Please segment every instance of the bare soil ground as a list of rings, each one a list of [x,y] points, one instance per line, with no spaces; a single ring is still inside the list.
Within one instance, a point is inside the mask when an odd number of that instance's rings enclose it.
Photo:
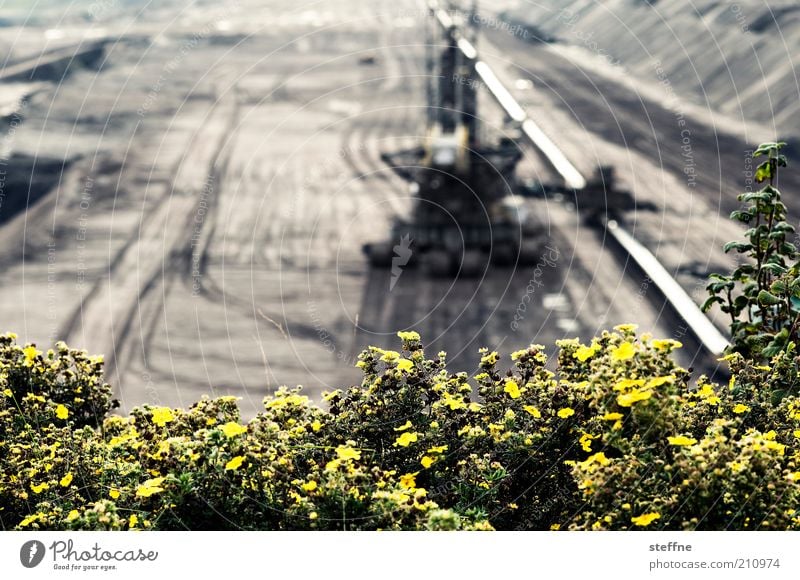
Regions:
[[[478,279],[432,280],[409,268],[390,289],[389,272],[369,269],[361,253],[362,243],[386,237],[392,220],[410,209],[409,186],[381,161],[381,154],[417,145],[423,133],[424,36],[415,2],[331,0],[317,10],[300,9],[289,3],[228,2],[189,12],[166,3],[134,19],[123,31],[101,22],[116,37],[99,72],[80,69],[31,98],[10,144],[14,151],[72,160],[51,191],[0,226],[0,322],[43,348],[60,339],[106,356],[110,380],[125,409],[140,404],[187,405],[205,393],[240,395],[245,415],[258,411],[263,396],[281,385],[303,384],[312,396],[359,381],[354,357],[368,344],[397,346],[396,330],[413,328],[422,334],[431,351],[448,350],[457,369],[474,370],[480,345],[510,351],[536,341],[552,348],[556,339],[579,336],[585,339],[619,322],[634,322],[658,336],[684,337],[684,364],[701,366],[696,346],[640,275],[611,251],[599,230],[585,226],[577,213],[553,200],[531,200],[543,232],[542,260],[532,268],[491,269]],[[636,226],[650,243],[668,248],[667,263],[678,268],[695,261],[705,268],[718,241],[671,211]],[[623,155],[611,137],[587,144],[585,135],[568,125],[550,128],[572,158],[588,167],[596,157]],[[526,178],[554,179],[535,152],[527,150],[519,172]],[[526,104],[539,116],[560,115],[557,104],[539,100]],[[502,131],[500,112],[487,103],[482,111],[491,130]],[[653,166],[646,175],[674,185],[675,178]],[[570,62],[549,57],[558,70],[573,70]],[[506,56],[530,49],[503,45]],[[502,38],[490,38],[487,49],[502,44]],[[375,64],[360,63],[365,55],[375,56]],[[706,219],[719,220],[712,205]],[[639,112],[626,116],[632,127]],[[673,198],[665,184],[662,195]]]

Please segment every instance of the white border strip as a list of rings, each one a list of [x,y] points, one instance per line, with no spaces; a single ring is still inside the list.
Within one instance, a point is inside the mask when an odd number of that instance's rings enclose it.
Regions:
[[[645,579],[688,578],[707,579],[798,578],[800,574],[796,532],[595,532],[525,532],[493,533],[399,532],[363,533],[341,532],[91,532],[71,533],[35,532],[0,533],[0,568],[8,579],[71,578],[126,579],[170,578],[213,579],[254,578],[325,579],[330,578],[398,580],[438,578],[468,580],[523,578],[586,578]],[[21,560],[30,556],[30,544],[40,541],[37,566],[25,568]],[[141,554],[158,553],[155,559],[124,560]]]

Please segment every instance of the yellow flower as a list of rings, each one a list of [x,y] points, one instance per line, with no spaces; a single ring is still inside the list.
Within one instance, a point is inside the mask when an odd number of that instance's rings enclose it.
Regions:
[[[463,400],[461,397],[454,396],[449,393],[445,392],[442,397],[441,403],[449,407],[450,410],[457,410],[467,408],[467,404]]]
[[[63,487],[69,487],[71,484],[73,480],[73,475],[71,472],[67,474],[60,480],[60,485]]]
[[[696,439],[680,435],[681,436],[668,437],[668,441],[670,445],[679,446],[689,446],[693,445],[698,442]]]
[[[72,509],[69,513],[66,519],[66,521],[70,522],[79,517],[79,513],[77,509]]]
[[[606,457],[604,452],[598,452],[588,457],[585,461],[579,463],[582,468],[587,468],[591,466],[595,463],[602,465],[606,465],[611,461]]]
[[[384,353],[381,357],[380,360],[385,362],[392,363],[396,361],[400,358],[400,354],[395,351],[384,351]]]
[[[226,463],[225,468],[226,471],[230,470],[231,471],[235,471],[241,466],[244,461],[244,456],[236,456]]]
[[[790,473],[787,477],[787,479],[794,482],[795,481],[800,481],[800,472],[793,472],[795,473]]]
[[[136,493],[136,497],[149,497],[165,490],[161,486],[165,478],[163,477],[158,477],[145,481],[142,485],[138,486]]]
[[[560,530],[560,524],[556,524],[551,524],[550,529],[552,531],[556,531]]]
[[[34,346],[30,345],[23,349],[24,357],[25,355],[25,360],[24,365],[30,367],[33,363],[36,357],[39,353]]]
[[[607,465],[609,461],[608,457],[606,457],[606,454],[599,450],[597,453],[586,458],[587,462],[595,463],[599,463],[601,465]]]
[[[770,450],[777,451],[780,456],[784,455],[786,446],[780,443],[771,440],[767,440],[764,444],[764,449]]]
[[[482,356],[480,363],[484,365],[493,365],[497,363],[499,355],[496,351],[489,352],[491,353]]]
[[[593,440],[598,438],[600,436],[594,436],[588,433],[585,433],[580,437],[579,442],[583,450],[586,452],[591,452],[591,445]]]
[[[420,341],[420,336],[417,332],[413,331],[401,331],[396,334],[401,340],[406,341]]]
[[[638,329],[638,325],[634,324],[622,324],[615,326],[614,329],[620,332],[626,333],[629,332],[634,332]]]
[[[674,381],[674,377],[670,376],[662,376],[660,377],[656,377],[648,381],[646,385],[647,389],[655,388]]]
[[[400,435],[395,442],[395,445],[398,446],[406,447],[418,440],[418,434],[415,432],[405,432]]]
[[[599,343],[598,345],[594,340],[590,346],[581,345],[572,356],[581,362],[584,362],[596,354],[600,348]]]
[[[129,528],[134,528],[138,523],[138,518],[136,514],[131,514],[129,518]]]
[[[331,392],[323,392],[323,393],[322,397],[325,402],[329,401],[342,394],[342,390],[341,389],[337,389]]]
[[[44,482],[41,483],[35,486],[32,482],[30,485],[31,490],[35,493],[39,494],[50,487],[48,483]]]
[[[751,409],[747,406],[743,404],[739,403],[733,408],[733,412],[736,414],[741,414],[746,412],[750,410]]]
[[[428,453],[440,454],[445,452],[448,448],[447,444],[440,446],[435,446],[428,449],[427,452]]]
[[[524,349],[513,352],[512,351],[511,357],[512,361],[516,361],[527,353],[528,351],[527,349]]]
[[[476,402],[472,402],[468,405],[468,409],[473,412],[477,412],[481,410],[482,409],[482,405]]]
[[[610,353],[612,360],[621,361],[627,360],[632,358],[635,354],[635,348],[632,342],[625,341],[618,346],[613,348]]]
[[[317,489],[318,485],[316,481],[312,480],[305,483],[301,486],[304,491],[308,492],[312,492]]]
[[[623,407],[629,407],[638,402],[650,399],[652,395],[651,391],[635,389],[629,393],[620,394],[617,398],[617,403]]]
[[[666,339],[660,340],[656,339],[651,342],[652,345],[655,349],[663,351],[674,349],[678,349],[683,347],[682,343],[678,341],[670,339]]]
[[[413,362],[407,359],[400,359],[397,363],[397,369],[403,372],[410,372],[413,368]]]
[[[565,419],[575,414],[575,412],[572,408],[566,407],[568,408],[563,408],[558,411],[557,414],[559,418]]]
[[[233,438],[246,432],[247,428],[238,424],[238,423],[231,421],[223,425],[221,428],[225,436],[229,438]]]
[[[399,482],[401,487],[407,489],[412,490],[416,488],[416,483],[415,479],[419,472],[411,473],[402,475]]]
[[[714,388],[710,385],[706,384],[701,388],[696,391],[696,395],[705,400],[706,403],[713,405],[717,405],[720,401],[719,397],[715,393]]]
[[[118,499],[120,496],[120,492],[119,490],[115,488],[111,488],[109,492],[109,496],[113,499]]]
[[[623,414],[615,412],[609,412],[611,413],[606,413],[602,418],[602,420],[611,421],[615,421],[619,420],[623,418]]]
[[[408,429],[413,427],[412,421],[408,420],[407,421],[404,425],[394,428],[394,431],[401,432],[399,431],[404,431]]]
[[[358,450],[346,445],[339,445],[336,450],[337,455],[340,460],[359,460],[361,457],[361,452]]]
[[[322,423],[318,420],[314,420],[311,425],[312,431],[317,432],[322,428]]]
[[[630,389],[633,387],[639,387],[644,386],[645,382],[644,379],[624,379],[617,382],[613,388],[616,391],[625,391]]]
[[[661,517],[660,513],[654,512],[650,512],[642,515],[631,518],[631,522],[635,524],[636,526],[645,527]]]
[[[424,468],[428,468],[435,463],[435,458],[427,455],[423,456],[420,462]]]
[[[63,420],[67,419],[69,415],[69,411],[68,410],[63,404],[59,404],[56,408],[55,413],[57,418]]]
[[[521,396],[521,392],[518,385],[515,381],[511,380],[507,380],[505,384],[504,391],[506,393],[513,399],[517,399]]]
[[[12,393],[11,389],[6,388],[3,392],[5,396],[10,397],[14,396],[13,395],[13,391]]]
[[[541,418],[541,412],[534,406],[530,405],[526,405],[524,406],[523,407],[523,411],[524,410],[535,418]]]
[[[164,426],[165,424],[174,420],[174,416],[171,409],[164,407],[160,407],[152,410],[152,419],[153,423],[160,426]]]

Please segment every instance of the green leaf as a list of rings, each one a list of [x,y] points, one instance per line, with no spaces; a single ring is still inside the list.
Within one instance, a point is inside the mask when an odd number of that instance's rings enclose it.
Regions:
[[[760,145],[753,154],[753,157],[757,157],[763,154],[768,154],[773,150],[778,151],[787,144],[783,142],[767,142]]]
[[[732,250],[735,250],[739,253],[743,253],[754,248],[750,243],[744,243],[732,241],[725,244],[723,249],[726,254]]]
[[[715,282],[708,285],[707,288],[708,291],[716,294],[726,289],[732,289],[734,284],[733,282]]]
[[[735,279],[740,280],[747,276],[751,275],[755,273],[755,266],[748,264],[743,264],[735,269],[732,276]]]
[[[765,290],[761,290],[758,295],[758,303],[764,306],[770,306],[782,303],[780,299],[769,292]]]
[[[786,273],[787,269],[779,264],[775,263],[764,263],[760,269],[765,270],[777,275],[781,275]]]
[[[748,306],[749,301],[745,296],[739,295],[734,300],[734,307],[738,313]]]
[[[751,282],[745,285],[744,285],[742,290],[745,295],[755,295],[756,292],[758,288],[758,286],[755,282]]]
[[[761,202],[766,202],[770,201],[773,197],[771,193],[762,190],[758,191],[745,193],[741,198],[741,201],[747,203],[756,201]],[[758,169],[756,175],[756,180],[759,182],[764,181],[758,179]],[[763,165],[759,167],[759,171],[763,166]]]
[[[702,304],[701,309],[702,312],[708,312],[715,303],[723,304],[724,300],[720,297],[716,296],[711,296]]]
[[[787,291],[788,287],[784,281],[779,279],[773,282],[770,287],[770,292],[773,294],[779,294],[777,295],[783,294]]]
[[[772,178],[773,175],[771,162],[765,162],[758,167],[755,173],[755,180],[757,183],[761,183]]]
[[[763,355],[770,358],[781,352],[787,345],[789,338],[789,332],[787,328],[783,328],[779,333],[774,336],[772,340],[763,351]]]

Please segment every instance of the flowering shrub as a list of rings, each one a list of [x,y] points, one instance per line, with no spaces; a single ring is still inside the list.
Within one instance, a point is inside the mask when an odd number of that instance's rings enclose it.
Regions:
[[[773,402],[772,392],[797,379],[791,351],[776,357],[769,366],[752,364],[736,353],[728,357],[734,378],[722,387],[702,377],[690,387],[690,375],[670,357],[679,342],[636,335],[633,325],[622,325],[585,345],[575,340],[560,341],[556,372],[548,369],[543,347],[534,345],[503,360],[497,352],[481,351],[478,374],[449,373],[444,352],[426,359],[418,334],[403,331],[401,352],[370,348],[361,354],[358,365],[365,375],[360,385],[326,394],[326,410],[315,406],[297,389],[282,389],[264,400],[264,412],[243,424],[234,398],[204,399],[187,410],[143,406],[127,417],[111,416],[110,388],[102,381],[102,361],[59,345],[55,352],[40,353],[32,346],[19,347],[11,334],[0,338],[0,525],[4,528],[63,530],[192,529],[419,529],[442,530],[527,529],[797,529],[800,519],[794,511],[800,499],[800,400],[790,395]]]

